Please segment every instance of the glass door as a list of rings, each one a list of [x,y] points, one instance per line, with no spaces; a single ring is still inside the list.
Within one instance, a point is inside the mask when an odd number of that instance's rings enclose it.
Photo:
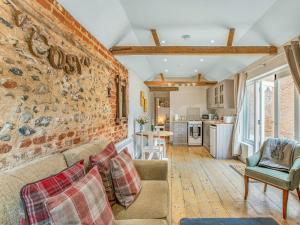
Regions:
[[[260,81],[260,99],[259,97],[260,104],[259,104],[261,108],[260,111],[261,112],[259,124],[261,129],[259,141],[260,141],[260,145],[267,139],[271,137],[274,137],[275,133],[275,80],[275,75],[273,75],[265,78]]]

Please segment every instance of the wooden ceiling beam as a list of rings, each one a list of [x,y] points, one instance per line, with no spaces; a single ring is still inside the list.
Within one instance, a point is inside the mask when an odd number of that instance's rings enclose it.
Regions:
[[[151,92],[157,91],[164,92],[177,91],[180,89],[177,87],[149,87],[149,88]]]
[[[227,42],[227,46],[230,47],[232,46],[235,32],[235,28],[230,28],[229,30]]]
[[[160,75],[161,81],[165,81],[165,78],[163,73],[160,73]]]
[[[241,54],[277,54],[277,47],[273,46],[229,46],[231,47],[225,46],[115,46],[110,49],[111,53],[115,55],[218,55]]]
[[[181,86],[187,85],[194,86],[209,86],[213,85],[217,83],[216,81],[200,81],[177,80],[171,80],[173,81],[167,80],[169,81],[147,81],[143,82],[149,87],[164,87]]]
[[[198,82],[200,82],[202,78],[202,74],[199,73],[198,76]]]
[[[156,29],[152,29],[150,30],[152,34],[152,36],[156,46],[161,46],[160,43],[159,37],[157,33]]]

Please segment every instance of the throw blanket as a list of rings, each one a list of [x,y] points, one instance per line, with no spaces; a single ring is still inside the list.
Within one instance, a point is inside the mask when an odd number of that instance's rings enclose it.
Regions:
[[[271,139],[266,140],[262,147],[262,156],[258,165],[259,166],[270,168],[281,171],[288,172],[290,170],[294,153],[294,151],[296,146],[296,142],[291,140],[285,139],[273,138],[269,138]]]

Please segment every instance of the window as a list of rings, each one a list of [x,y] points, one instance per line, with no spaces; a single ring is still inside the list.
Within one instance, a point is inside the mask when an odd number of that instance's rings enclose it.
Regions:
[[[291,75],[287,76],[281,77],[278,78],[278,105],[279,119],[278,124],[279,136],[281,137],[285,137],[290,139],[294,139],[295,137],[295,93],[295,89],[293,79]]]
[[[248,143],[253,145],[256,150],[258,150],[265,140],[270,137],[276,137],[294,139],[298,139],[300,132],[298,122],[300,118],[299,113],[299,96],[296,94],[294,82],[289,70],[286,68],[258,79],[247,81],[245,100],[243,108],[244,112],[243,117],[243,140]]]
[[[246,92],[244,110],[244,117],[245,121],[244,132],[244,141],[254,143],[255,137],[255,83],[253,82],[251,83],[249,83],[246,87]]]
[[[261,108],[262,106],[261,113],[261,124],[263,135],[263,139],[265,140],[271,137],[275,137],[275,111],[274,113],[275,107],[275,75],[271,75],[261,80]]]

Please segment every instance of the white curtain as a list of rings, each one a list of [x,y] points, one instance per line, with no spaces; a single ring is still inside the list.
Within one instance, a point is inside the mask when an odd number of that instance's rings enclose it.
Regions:
[[[241,154],[241,150],[242,130],[242,109],[245,97],[246,87],[247,74],[245,73],[239,73],[241,74],[236,74],[234,78],[235,90],[235,100],[236,120],[234,126],[233,132],[232,145],[232,154],[233,156],[237,156]]]
[[[295,85],[297,89],[298,93],[300,93],[300,51],[299,42],[297,41],[292,41],[290,45],[284,46],[284,51],[285,49],[286,56],[294,81]]]

